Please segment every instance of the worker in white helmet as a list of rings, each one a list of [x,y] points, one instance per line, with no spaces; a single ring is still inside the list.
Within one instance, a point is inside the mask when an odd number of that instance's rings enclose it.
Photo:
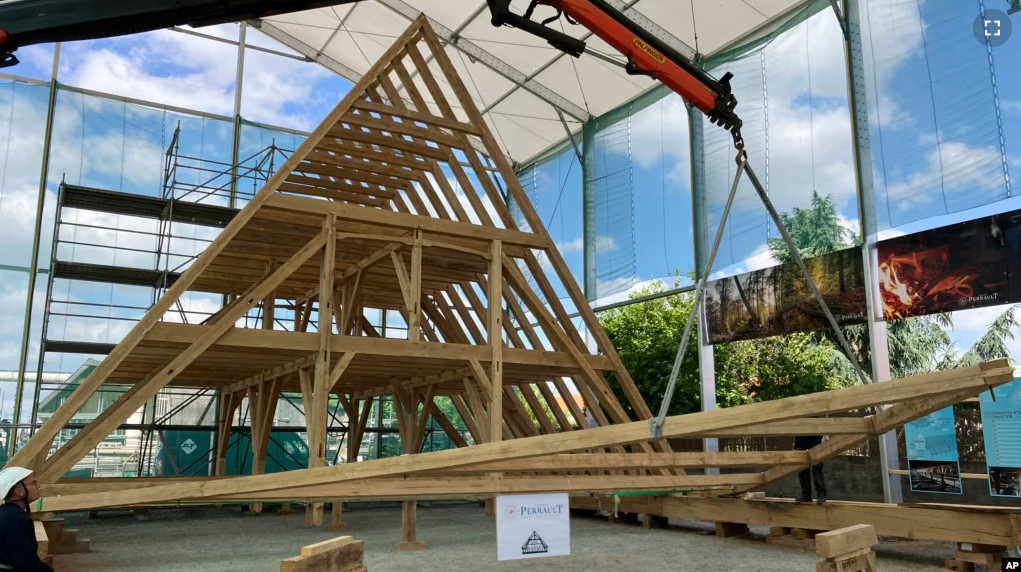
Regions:
[[[0,571],[31,572],[53,572],[53,568],[39,558],[34,525],[31,518],[31,503],[39,499],[39,485],[31,470],[19,467],[8,467],[0,471],[0,492],[3,496],[3,503],[0,507]]]

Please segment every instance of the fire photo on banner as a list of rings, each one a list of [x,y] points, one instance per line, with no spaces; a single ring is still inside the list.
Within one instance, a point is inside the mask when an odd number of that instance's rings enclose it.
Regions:
[[[794,262],[718,280],[708,284],[706,294],[706,319],[711,343],[716,343],[752,339],[797,332],[819,331],[829,327],[826,317],[809,287],[804,275]],[[850,248],[805,260],[811,275],[838,322],[843,325],[866,322],[863,261],[860,249]]]
[[[1017,254],[1009,258],[1004,222],[1010,223],[1011,214],[983,218],[886,240],[878,244],[878,275],[884,315],[888,320],[1004,304],[1009,300],[1009,267],[1017,263]],[[1011,230],[1015,244],[1020,237],[1014,237],[1021,229]]]
[[[953,406],[951,406],[906,424],[904,429],[907,452],[910,486],[912,491],[963,494]]]
[[[1021,380],[1017,377],[1010,383],[995,388],[995,400],[990,391],[983,392],[979,397],[987,468],[989,477],[990,494],[994,496],[1021,497]]]

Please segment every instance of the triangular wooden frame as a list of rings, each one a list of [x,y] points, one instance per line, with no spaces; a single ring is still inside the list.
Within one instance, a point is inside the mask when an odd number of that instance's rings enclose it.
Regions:
[[[703,489],[709,494],[729,494],[755,488],[840,452],[868,438],[1014,378],[1005,361],[890,382],[667,419],[663,432],[666,437],[699,436],[831,434],[836,437],[810,451],[739,453],[672,453],[666,442],[652,443],[648,422],[651,413],[580,290],[429,24],[421,17],[408,28],[317,129],[11,461],[36,470],[47,491],[46,510],[74,510],[185,499],[262,499],[449,496],[521,492]],[[308,425],[310,468],[281,475],[258,475],[210,480],[166,480],[162,487],[148,479],[68,481],[62,475],[167,384],[222,389],[217,475],[224,473],[223,448],[237,408],[246,395],[253,404],[254,461],[264,460],[273,400],[281,390],[301,391]],[[365,430],[371,396],[393,394],[407,454],[417,453],[430,414],[459,446],[467,445],[432,401],[436,395],[449,395],[477,444],[471,448],[326,467],[325,439],[330,394],[338,394],[358,440]],[[132,384],[128,392],[51,457],[52,440],[94,392],[106,382]],[[188,290],[231,294],[234,301],[201,325],[171,324],[160,320]],[[400,311],[408,326],[407,339],[384,339],[362,317],[365,306]],[[590,351],[558,298],[538,254],[542,254],[577,307],[597,350]],[[274,326],[274,308],[280,299],[296,299],[293,328],[283,332]],[[721,475],[685,475],[685,467],[766,467],[770,470]],[[237,320],[262,303],[263,329],[237,329]],[[872,416],[819,418],[826,414],[888,404],[892,406]],[[616,398],[602,372],[614,372],[636,421]],[[501,180],[524,219],[518,224],[496,186]],[[584,412],[568,392],[564,378],[572,379],[585,401]],[[457,96],[456,110],[445,98],[441,81]],[[309,521],[322,523],[322,505],[314,505]],[[314,313],[319,331],[307,332]],[[447,175],[464,191],[462,200]]]

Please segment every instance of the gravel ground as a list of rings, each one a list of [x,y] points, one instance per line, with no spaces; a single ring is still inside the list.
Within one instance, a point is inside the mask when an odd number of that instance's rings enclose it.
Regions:
[[[636,524],[611,524],[599,518],[572,518],[572,556],[500,563],[496,562],[495,525],[476,503],[461,504],[446,503],[419,507],[419,539],[429,542],[424,552],[397,552],[401,514],[398,505],[357,505],[345,507],[345,519],[351,527],[344,533],[365,541],[365,562],[371,572],[430,572],[499,570],[546,570],[562,572],[594,572],[615,570],[730,571],[768,572],[815,571],[816,555],[762,542],[769,529],[754,526],[748,536],[725,539],[714,536],[712,523],[672,520],[669,530],[647,530]],[[191,508],[149,512],[149,520],[140,522],[128,514],[90,520],[83,515],[68,515],[68,526],[93,541],[91,554],[57,556],[57,572],[78,572],[190,572],[277,572],[280,560],[300,554],[300,547],[337,536],[324,529],[305,526],[303,510],[291,516],[242,514],[239,509]],[[884,542],[877,548],[878,566],[884,572],[936,572],[953,552],[951,543],[917,542]]]

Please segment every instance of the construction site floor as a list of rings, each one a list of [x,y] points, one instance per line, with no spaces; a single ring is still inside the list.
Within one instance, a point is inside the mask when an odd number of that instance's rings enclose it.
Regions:
[[[546,570],[562,572],[589,572],[629,570],[671,570],[704,572],[737,570],[767,572],[815,571],[815,554],[764,543],[768,529],[753,526],[750,534],[729,539],[713,536],[713,524],[672,519],[670,529],[646,530],[640,524],[616,523],[593,517],[571,518],[572,556],[497,563],[495,522],[475,503],[422,504],[419,509],[419,539],[428,542],[428,549],[421,552],[397,552],[401,519],[400,505],[347,505],[343,515],[350,528],[341,534],[306,525],[301,507],[290,517],[270,513],[251,516],[236,508],[194,508],[150,511],[142,522],[129,513],[105,513],[91,520],[85,515],[66,515],[69,528],[79,528],[81,537],[92,539],[92,553],[56,556],[56,570],[71,572],[178,572],[279,571],[281,560],[301,554],[301,547],[340,535],[350,535],[365,542],[365,562],[370,572],[442,572],[466,570]],[[883,542],[876,548],[879,569],[885,572],[941,571],[944,560],[953,556],[952,543],[918,542]]]

